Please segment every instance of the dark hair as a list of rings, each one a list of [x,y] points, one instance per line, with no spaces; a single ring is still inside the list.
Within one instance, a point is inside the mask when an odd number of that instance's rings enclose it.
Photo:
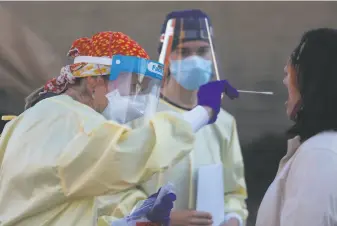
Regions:
[[[292,136],[299,135],[302,142],[319,133],[325,131],[337,131],[337,45],[337,29],[321,28],[308,31],[302,37],[300,42],[291,55],[290,62],[296,71],[299,90],[301,97],[301,106],[294,120],[295,124],[287,133]]]

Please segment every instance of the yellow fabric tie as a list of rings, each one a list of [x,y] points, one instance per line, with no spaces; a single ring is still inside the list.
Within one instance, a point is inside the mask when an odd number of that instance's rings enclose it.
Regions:
[[[1,120],[5,121],[9,121],[17,117],[18,116],[12,115],[5,115],[1,117]]]

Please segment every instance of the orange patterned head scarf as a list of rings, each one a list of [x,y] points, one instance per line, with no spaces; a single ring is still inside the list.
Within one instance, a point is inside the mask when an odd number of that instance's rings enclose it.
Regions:
[[[142,47],[135,41],[121,32],[105,31],[107,32],[100,32],[89,38],[86,37],[75,40],[72,45],[67,55],[68,56],[74,58],[74,64],[68,65],[62,68],[59,76],[47,82],[43,91],[39,94],[50,92],[58,94],[63,93],[67,88],[68,84],[74,84],[76,78],[82,78],[90,76],[110,75],[110,64],[102,64],[102,61],[95,63],[76,63],[76,59],[81,57],[102,58],[107,58],[107,60],[115,55],[135,56],[137,57],[149,59],[148,55]]]

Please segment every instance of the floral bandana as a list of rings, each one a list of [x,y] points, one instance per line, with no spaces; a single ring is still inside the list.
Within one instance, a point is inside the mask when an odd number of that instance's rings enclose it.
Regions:
[[[135,41],[121,32],[106,31],[95,34],[92,38],[80,38],[74,41],[67,55],[68,56],[74,58],[80,56],[86,56],[101,57],[112,58],[112,56],[118,54],[128,56],[134,56],[149,59],[148,55],[142,47]],[[64,92],[68,88],[68,84],[74,84],[76,78],[82,78],[90,76],[94,76],[109,75],[111,66],[109,65],[86,63],[73,63],[75,64],[68,65],[62,68],[59,76],[50,80],[45,84],[44,89],[39,95],[49,92],[60,94]]]

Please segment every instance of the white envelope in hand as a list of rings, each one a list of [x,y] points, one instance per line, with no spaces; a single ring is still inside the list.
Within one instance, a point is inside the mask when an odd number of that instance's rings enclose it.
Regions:
[[[224,199],[224,190],[223,171],[223,167],[221,163],[219,164],[215,164],[203,166],[198,169],[197,187],[197,191],[196,210],[199,211],[203,211],[211,213],[213,220],[213,226],[219,226],[223,222],[225,214]]]

